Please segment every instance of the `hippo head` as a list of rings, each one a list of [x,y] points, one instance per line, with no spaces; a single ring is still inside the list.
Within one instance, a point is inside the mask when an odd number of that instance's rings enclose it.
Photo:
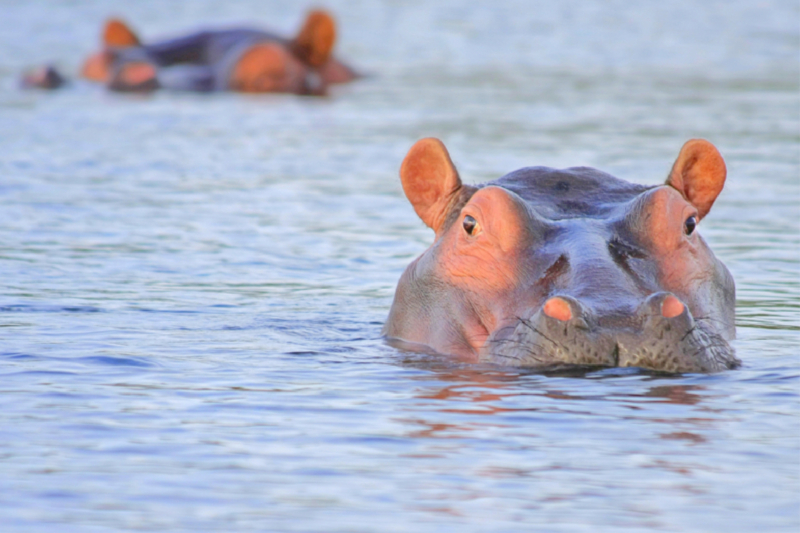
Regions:
[[[739,363],[727,341],[735,336],[734,316],[735,286],[729,271],[713,254],[696,229],[722,189],[726,175],[725,163],[716,148],[704,139],[685,143],[664,185],[652,187],[629,183],[592,168],[580,167],[559,170],[543,167],[522,168],[494,181],[478,186],[463,185],[444,145],[437,139],[422,139],[411,148],[400,170],[404,192],[423,222],[435,232],[434,244],[408,266],[401,278],[383,333],[391,342],[418,350],[455,355],[467,361],[538,367],[572,365],[633,366],[668,372],[709,372],[736,367]]]

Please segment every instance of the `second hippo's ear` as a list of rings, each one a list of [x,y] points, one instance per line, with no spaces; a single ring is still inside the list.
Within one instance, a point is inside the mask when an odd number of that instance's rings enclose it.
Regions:
[[[721,155],[714,145],[704,139],[691,139],[684,144],[665,184],[678,190],[691,204],[697,208],[700,220],[706,216],[723,187],[726,177],[726,165]]]
[[[125,22],[120,19],[113,18],[106,21],[103,31],[102,38],[103,44],[107,47],[113,47],[120,48],[136,46],[140,46],[141,42],[136,34]]]
[[[326,10],[316,9],[309,12],[298,34],[289,44],[291,51],[303,62],[315,68],[319,68],[329,61],[336,38],[336,26],[333,17]]]
[[[447,217],[447,212],[451,201],[462,186],[461,180],[444,144],[436,138],[425,138],[416,142],[409,151],[401,165],[400,176],[404,192],[418,215],[427,226],[438,232]]]

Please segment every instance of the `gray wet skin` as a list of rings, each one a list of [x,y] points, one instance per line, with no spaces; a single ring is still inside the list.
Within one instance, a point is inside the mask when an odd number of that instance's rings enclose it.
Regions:
[[[708,213],[725,181],[725,165],[718,151],[708,141],[692,140],[683,146],[664,186],[651,187],[633,184],[591,168],[554,169],[539,167],[522,168],[488,184],[463,186],[443,144],[435,139],[423,139],[413,146],[400,168],[404,191],[422,220],[436,232],[435,242],[402,274],[383,333],[392,342],[410,349],[454,355],[466,361],[537,367],[572,365],[633,366],[668,372],[712,372],[735,367],[740,363],[728,341],[735,337],[734,317],[735,289],[731,274],[710,250],[695,227]]]

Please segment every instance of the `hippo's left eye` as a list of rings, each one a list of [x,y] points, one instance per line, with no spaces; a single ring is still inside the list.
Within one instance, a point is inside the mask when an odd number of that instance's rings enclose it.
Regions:
[[[695,229],[697,225],[697,221],[695,216],[690,216],[685,222],[684,231],[687,236],[692,234]]]
[[[468,235],[473,235],[474,232],[478,224],[475,218],[469,215],[465,215],[463,222],[463,227]]]

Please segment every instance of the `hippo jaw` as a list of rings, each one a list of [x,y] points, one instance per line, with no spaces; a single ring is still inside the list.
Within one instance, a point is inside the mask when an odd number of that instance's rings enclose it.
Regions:
[[[508,366],[525,366],[548,367],[567,365],[618,367],[638,367],[650,370],[678,373],[701,372],[714,372],[735,368],[740,364],[732,347],[723,337],[708,326],[705,319],[695,320],[687,307],[679,304],[680,312],[664,311],[664,302],[679,301],[667,293],[655,293],[646,300],[632,318],[625,320],[623,324],[608,325],[598,320],[576,300],[568,297],[553,298],[566,303],[570,308],[566,315],[549,316],[544,307],[526,319],[520,318],[515,323],[494,333],[488,340],[481,351],[480,360]]]

